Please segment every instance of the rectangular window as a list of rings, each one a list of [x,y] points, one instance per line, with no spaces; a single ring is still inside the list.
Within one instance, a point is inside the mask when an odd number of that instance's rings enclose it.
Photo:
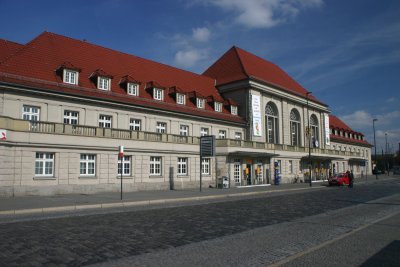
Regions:
[[[177,169],[177,174],[180,175],[187,175],[188,173],[188,158],[178,158]]]
[[[185,103],[185,95],[183,94],[177,93],[176,96],[176,100],[177,104],[179,104],[184,105]]]
[[[77,125],[78,123],[78,119],[79,113],[75,111],[71,111],[65,110],[64,113],[64,124],[68,124]]]
[[[35,176],[45,176],[50,177],[48,176],[53,176],[54,172],[54,153],[44,153],[36,152],[35,167]]]
[[[202,159],[201,169],[202,173],[202,174],[209,175],[210,173],[210,159],[208,158],[204,158],[206,159]]]
[[[238,113],[238,111],[237,106],[231,106],[231,114],[233,115],[237,115]]]
[[[167,127],[166,123],[162,122],[157,122],[156,128],[156,132],[159,133],[166,133],[166,127]]]
[[[121,170],[123,176],[130,176],[131,172],[131,157],[129,156],[124,156],[122,159],[122,163],[120,157],[118,157],[118,175],[121,175]]]
[[[139,94],[139,85],[134,83],[128,83],[127,86],[127,92],[129,95],[138,96]]]
[[[203,136],[208,136],[209,134],[209,129],[207,128],[201,128],[201,130],[200,135]]]
[[[92,154],[81,154],[80,157],[80,175],[83,176],[95,176],[95,175],[96,155]]]
[[[235,139],[240,140],[242,140],[242,133],[240,132],[235,132]]]
[[[150,175],[161,175],[161,168],[162,166],[161,157],[150,157]]]
[[[189,126],[185,125],[180,125],[180,135],[183,136],[188,136],[189,132]]]
[[[141,120],[132,118],[130,120],[130,130],[135,131],[140,131],[141,129]]]
[[[241,174],[241,160],[239,159],[235,159],[234,162],[234,180],[236,184],[240,184],[241,176],[240,178]]]
[[[222,103],[216,102],[215,101],[214,106],[215,111],[220,112],[222,112]]]
[[[226,139],[226,131],[224,130],[219,130],[219,139]]]
[[[76,71],[65,69],[64,68],[63,74],[64,72],[64,77],[63,81],[64,83],[73,84],[75,85],[78,84],[78,72]]]
[[[163,100],[163,91],[165,90],[157,88],[153,88],[153,98],[156,100],[161,100],[159,101]]]
[[[102,76],[98,77],[98,89],[105,90],[110,90],[110,79],[105,77],[100,77]]]
[[[204,108],[204,104],[205,100],[200,98],[197,98],[196,102],[197,104],[197,108]]]
[[[99,127],[106,128],[111,128],[112,124],[112,116],[106,115],[99,115]]]
[[[23,107],[22,114],[22,118],[23,120],[34,121],[39,121],[40,117],[40,109],[39,107],[29,106],[24,105]]]

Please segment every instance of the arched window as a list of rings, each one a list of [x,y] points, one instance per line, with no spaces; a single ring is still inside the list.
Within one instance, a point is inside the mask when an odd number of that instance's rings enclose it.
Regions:
[[[314,147],[319,147],[319,126],[317,116],[313,114],[312,116],[311,114],[310,121],[311,134],[312,142]]]
[[[276,144],[279,143],[278,136],[279,138],[278,129],[278,112],[277,108],[275,104],[271,102],[268,102],[265,109],[266,123],[266,129],[267,137],[266,135],[267,141],[266,139],[267,143],[272,143]]]
[[[292,109],[290,113],[290,120],[291,138],[291,145],[294,146],[299,146],[300,144],[300,117],[299,113],[296,109]]]

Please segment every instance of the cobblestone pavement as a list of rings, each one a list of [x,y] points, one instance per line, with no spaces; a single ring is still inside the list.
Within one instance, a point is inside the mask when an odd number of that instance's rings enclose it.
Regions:
[[[359,185],[352,189],[345,187],[334,187],[321,190],[274,196],[255,197],[247,199],[200,205],[117,213],[9,223],[0,225],[0,266],[79,266],[97,263],[171,248],[230,235],[270,225],[294,220],[308,216],[315,215],[369,201],[398,193],[400,188],[400,182],[396,180]]]

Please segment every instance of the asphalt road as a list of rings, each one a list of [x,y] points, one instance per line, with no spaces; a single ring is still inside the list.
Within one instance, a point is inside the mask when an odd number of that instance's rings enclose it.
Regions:
[[[352,190],[346,187],[334,187],[297,193],[263,196],[231,201],[206,204],[135,211],[8,223],[0,224],[0,266],[81,266],[90,264],[109,266],[254,266],[276,264],[291,264],[284,259],[306,261],[306,257],[322,249],[321,244],[327,244],[341,236],[399,212],[399,204],[400,180],[389,180],[355,186]],[[322,257],[307,266],[320,266],[325,261]],[[374,253],[383,247],[375,247]],[[370,257],[371,252],[364,259]],[[397,243],[393,240],[395,247]]]

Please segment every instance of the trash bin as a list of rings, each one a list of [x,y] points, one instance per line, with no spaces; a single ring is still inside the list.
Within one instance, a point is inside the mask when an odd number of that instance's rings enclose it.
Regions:
[[[223,181],[223,188],[225,189],[229,188],[229,181],[228,177],[224,176],[222,177]]]

